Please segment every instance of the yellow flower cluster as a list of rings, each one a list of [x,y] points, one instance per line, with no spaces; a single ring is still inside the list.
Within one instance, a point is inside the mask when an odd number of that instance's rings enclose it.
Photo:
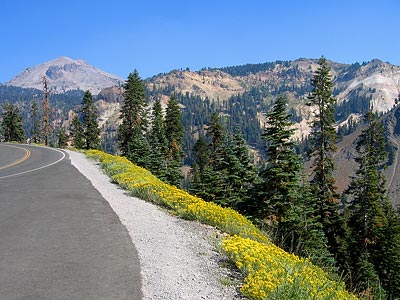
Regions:
[[[228,208],[223,208],[211,202],[207,202],[180,189],[163,182],[146,170],[133,164],[124,157],[115,156],[96,150],[85,151],[88,157],[98,160],[111,178],[115,182],[135,196],[164,206],[170,209],[176,214],[184,218],[198,221],[215,227],[228,234],[227,238],[222,241],[222,248],[227,254],[246,275],[242,289],[243,294],[252,299],[302,299],[326,300],[330,299],[345,300],[358,299],[347,292],[342,284],[329,280],[323,270],[313,265],[307,260],[301,259],[273,245],[265,235],[245,217],[232,209]]]
[[[165,183],[153,175],[147,170],[133,164],[124,157],[115,156],[96,150],[90,150],[85,153],[89,157],[100,161],[102,168],[104,168],[114,182],[130,192],[133,195],[145,200],[152,201],[170,208],[176,214],[187,219],[196,220],[208,225],[214,226],[226,233],[231,234],[235,234],[269,244],[269,239],[255,226],[245,217],[234,210],[227,208],[223,208],[218,205],[211,202],[207,202],[176,187]]]
[[[252,299],[305,299],[326,300],[330,299],[341,300],[357,300],[355,296],[350,294],[345,290],[345,286],[329,279],[324,271],[320,268],[313,265],[306,259],[302,259],[292,254],[288,253],[271,243],[267,244],[260,243],[256,241],[238,236],[232,236],[222,240],[222,248],[235,263],[238,268],[247,275],[241,290],[243,294]]]

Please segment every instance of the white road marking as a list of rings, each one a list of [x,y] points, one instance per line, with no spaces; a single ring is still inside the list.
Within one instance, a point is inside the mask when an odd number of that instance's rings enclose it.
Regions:
[[[55,151],[56,151],[62,154],[62,157],[58,160],[47,165],[37,168],[29,170],[26,171],[13,174],[0,177],[0,179],[2,179],[16,176],[25,174],[36,171],[49,167],[55,164],[56,164],[64,159],[66,155],[63,151],[56,149],[47,148]]]

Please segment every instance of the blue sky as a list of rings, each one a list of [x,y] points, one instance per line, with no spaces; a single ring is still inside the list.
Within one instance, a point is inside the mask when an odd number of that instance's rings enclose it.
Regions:
[[[6,82],[26,68],[61,56],[82,59],[103,70],[125,78],[136,68],[143,79],[169,70],[189,67],[192,71],[207,67],[228,66],[279,60],[292,60],[300,57],[318,58],[322,55],[331,60],[345,63],[362,62],[377,58],[400,66],[400,1],[396,0],[349,0],[345,1],[289,0],[247,0],[157,1],[116,0],[112,1],[72,0],[37,0],[33,1],[19,0],[2,0],[0,8],[1,35],[0,58],[0,82]]]

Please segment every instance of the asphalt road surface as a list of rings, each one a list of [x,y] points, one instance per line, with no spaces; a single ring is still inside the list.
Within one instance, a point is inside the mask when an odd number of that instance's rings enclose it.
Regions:
[[[58,150],[26,145],[0,144],[0,300],[27,299],[53,300],[64,299],[100,300],[127,299],[133,300],[142,299],[139,259],[127,231],[108,204],[93,187],[90,182],[71,165],[67,154]]]

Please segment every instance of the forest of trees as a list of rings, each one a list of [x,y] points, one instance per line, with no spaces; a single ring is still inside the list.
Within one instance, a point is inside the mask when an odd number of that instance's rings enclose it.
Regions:
[[[175,185],[182,185],[179,169],[183,162],[184,150],[188,151],[186,158],[191,167],[189,184],[185,186],[192,193],[206,200],[237,210],[250,218],[261,228],[268,232],[273,241],[287,251],[310,259],[315,263],[344,280],[350,290],[354,291],[364,299],[394,299],[400,293],[400,218],[387,197],[382,169],[387,159],[385,136],[383,126],[375,115],[364,107],[366,128],[357,140],[357,150],[359,155],[356,159],[359,167],[349,188],[341,196],[336,189],[334,173],[335,169],[334,156],[339,136],[335,127],[338,116],[336,112],[336,100],[333,95],[333,85],[327,61],[322,57],[319,62],[320,66],[313,76],[308,100],[310,105],[316,108],[309,143],[309,158],[313,163],[311,177],[304,173],[304,157],[297,154],[293,134],[293,117],[287,108],[287,100],[281,95],[269,107],[264,103],[259,102],[261,89],[251,90],[244,95],[232,97],[218,106],[208,101],[194,101],[190,95],[172,95],[165,113],[162,113],[160,102],[156,99],[149,118],[146,108],[146,93],[143,83],[136,71],[128,77],[121,114],[122,123],[118,131],[118,140],[122,153],[135,163],[149,169],[165,181]],[[257,112],[251,109],[261,104],[268,113],[265,127],[262,131],[251,123]],[[248,145],[264,144],[265,153],[263,163],[256,165]],[[197,132],[197,138],[186,142],[185,146],[183,119],[187,125],[190,132]],[[184,107],[195,107],[201,116],[179,109],[177,98]],[[356,105],[360,102],[353,97],[343,108]]]
[[[395,299],[400,293],[400,234],[400,214],[393,208],[386,194],[384,177],[382,171],[387,159],[385,135],[382,125],[371,111],[365,111],[365,120],[366,128],[359,137],[357,143],[358,156],[356,160],[359,167],[349,188],[340,196],[336,190],[334,173],[335,169],[334,157],[338,135],[334,127],[336,119],[332,80],[326,60],[322,58],[312,80],[312,90],[309,97],[309,103],[316,108],[309,144],[310,158],[313,162],[312,174],[308,178],[303,171],[303,158],[296,153],[296,146],[293,140],[292,117],[287,110],[287,100],[283,97],[278,97],[267,115],[267,123],[262,136],[265,143],[266,158],[263,167],[256,169],[252,163],[247,146],[238,141],[231,143],[235,139],[227,129],[227,122],[216,113],[212,114],[205,134],[198,139],[193,148],[193,179],[190,190],[204,199],[238,210],[252,219],[262,228],[268,231],[273,241],[287,251],[310,259],[315,263],[343,278],[349,289],[356,292],[363,299]]]
[[[256,88],[218,103],[187,94],[174,94],[172,87],[164,88],[163,94],[169,93],[170,97],[167,106],[163,110],[156,88],[148,90],[136,70],[129,75],[125,84],[116,136],[118,152],[134,163],[149,170],[155,175],[166,182],[184,188],[207,201],[212,201],[224,207],[230,207],[244,214],[269,235],[273,242],[287,251],[309,259],[346,283],[348,289],[358,294],[361,299],[396,299],[400,294],[400,214],[389,201],[382,171],[388,159],[384,128],[379,118],[364,103],[364,98],[355,91],[346,103],[341,104],[341,113],[338,113],[330,69],[325,58],[321,58],[308,88],[308,105],[315,107],[311,133],[307,141],[307,153],[297,153],[299,148],[293,137],[294,133],[293,124],[299,118],[288,106],[288,100],[282,95],[277,95],[271,103],[266,103],[265,98],[272,96],[268,89]],[[364,129],[357,139],[355,163],[359,166],[347,190],[339,194],[336,187],[334,157],[339,136],[353,130],[353,123],[338,131],[335,127],[338,120],[352,111],[354,106],[359,106],[364,116]],[[82,149],[99,149],[101,145],[96,106],[90,92],[86,91],[81,97],[80,109],[75,112],[68,135],[62,127],[52,129],[60,147],[66,146],[68,138],[74,147]],[[25,137],[21,113],[16,105],[9,103],[4,104],[1,125],[2,139],[6,141],[23,141]],[[31,124],[29,134],[35,142],[43,141],[43,109],[33,100],[29,113]],[[258,121],[256,108],[266,112],[266,124],[262,129]],[[233,68],[226,71],[240,75],[249,69]],[[311,173],[304,170],[305,159],[311,162]],[[183,174],[181,167],[185,164],[190,166],[190,173]],[[271,67],[268,65],[254,65],[254,69]],[[151,110],[147,109],[149,98],[153,100]],[[257,151],[261,149],[262,156],[256,155]]]

